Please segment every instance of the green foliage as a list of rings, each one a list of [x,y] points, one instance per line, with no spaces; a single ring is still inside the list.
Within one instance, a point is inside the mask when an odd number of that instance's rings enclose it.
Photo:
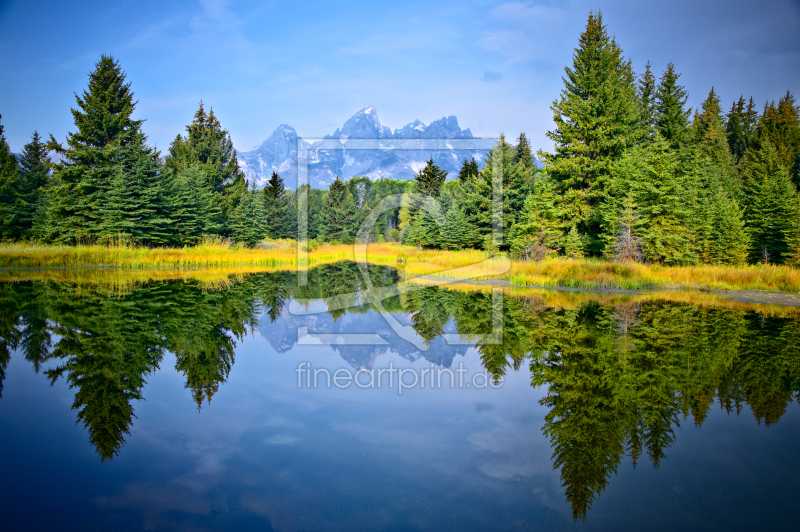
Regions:
[[[264,209],[264,205],[256,189],[246,190],[241,196],[240,194],[238,203],[232,212],[228,224],[232,240],[236,243],[244,245],[248,247],[253,247],[264,239],[267,234]]]
[[[735,161],[738,165],[743,160],[754,138],[758,121],[758,115],[751,96],[746,108],[744,98],[740,97],[738,101],[734,102],[727,116],[726,129],[728,144]]]
[[[572,221],[593,240],[598,237],[600,216],[596,208],[602,201],[613,164],[624,154],[625,150],[636,144],[639,118],[636,107],[636,91],[630,61],[623,58],[621,49],[616,42],[608,36],[600,14],[591,13],[585,31],[581,34],[578,48],[573,55],[573,67],[566,67],[566,75],[560,97],[552,105],[556,129],[546,135],[555,142],[555,153],[540,152],[540,157],[548,167],[563,205],[565,218]]]
[[[440,169],[434,162],[432,157],[423,169],[419,171],[415,177],[416,187],[416,191],[421,194],[425,194],[434,197],[438,197],[443,184],[446,180],[447,172]]]
[[[573,225],[568,233],[562,238],[562,245],[565,256],[575,259],[580,259],[585,257],[585,244],[582,237],[578,232],[576,227]]]
[[[800,214],[798,207],[798,194],[791,182],[788,170],[783,166],[779,153],[766,137],[759,144],[759,149],[749,151],[745,164],[743,184],[745,203],[745,214],[746,224],[752,238],[750,254],[751,260],[781,263],[791,254],[788,239]]]
[[[550,176],[542,176],[537,180],[535,193],[527,197],[518,224],[515,226],[510,244],[513,253],[525,260],[541,260],[549,255],[558,251],[560,241],[564,233],[559,208],[556,203],[556,184]]]
[[[456,250],[469,247],[474,242],[474,236],[470,234],[471,227],[461,207],[457,204],[451,205],[446,214],[444,224],[441,229],[441,246],[443,249]]]
[[[356,229],[355,225],[356,213],[355,201],[346,183],[337,178],[330,186],[324,199],[322,215],[324,239],[329,242],[351,243]]]
[[[263,190],[263,213],[266,236],[273,239],[282,238],[289,238],[295,235],[297,227],[297,218],[292,206],[291,196],[286,190],[282,179],[277,173],[273,171],[271,178]]]
[[[171,223],[170,231],[173,245],[193,245],[198,243],[203,236],[219,234],[219,227],[216,222],[220,217],[219,210],[214,202],[211,191],[205,186],[206,178],[203,167],[197,162],[180,170],[177,175],[172,175],[168,185],[168,198]]]
[[[17,200],[19,183],[19,166],[16,157],[12,154],[4,136],[4,130],[0,122],[0,238],[7,239],[18,236],[19,228]]]
[[[247,185],[243,171],[239,167],[235,150],[227,130],[223,129],[213,110],[206,114],[202,101],[192,123],[186,127],[187,133],[186,137],[178,135],[171,144],[165,162],[166,169],[176,174],[195,164],[199,164],[202,168],[205,179],[203,186],[207,188],[214,198],[214,202],[219,208],[220,215],[215,224],[223,235],[230,235],[233,229],[227,226],[227,221],[232,215],[232,211],[240,204],[240,197],[247,191]]]
[[[20,176],[17,188],[17,206],[19,233],[21,237],[32,237],[32,230],[43,192],[49,183],[50,161],[46,145],[41,142],[38,132],[34,132],[30,142],[24,146],[23,151],[19,160]]]
[[[105,205],[115,168],[118,148],[124,148],[131,144],[141,145],[146,141],[141,129],[142,121],[130,118],[135,106],[129,83],[125,83],[126,76],[117,61],[103,54],[90,75],[88,88],[80,97],[76,95],[77,109],[72,109],[76,132],[67,134],[67,148],[62,147],[51,135],[47,148],[54,150],[62,156],[62,161],[54,166],[54,180],[48,205],[57,230],[53,237],[57,242],[70,243],[96,239],[102,235],[104,224]]]
[[[473,157],[469,162],[466,158],[464,161],[459,172],[458,178],[462,183],[471,180],[477,179],[479,174],[479,167],[477,162]]]
[[[636,214],[635,233],[640,242],[644,260],[654,263],[675,264],[695,263],[698,259],[692,251],[692,238],[689,228],[692,214],[687,204],[684,184],[678,173],[678,162],[675,152],[670,149],[666,141],[657,132],[652,144],[631,148],[615,166],[614,175],[609,185],[609,196],[604,208],[604,220],[608,244],[612,248],[617,241],[620,219],[626,197],[630,199],[630,207]]]
[[[682,146],[686,139],[688,124],[688,118],[692,110],[685,107],[688,96],[684,87],[678,84],[679,74],[675,72],[674,63],[669,63],[667,69],[664,73],[656,90],[655,101],[655,122],[656,128],[663,138],[669,143],[672,148],[678,148]]]

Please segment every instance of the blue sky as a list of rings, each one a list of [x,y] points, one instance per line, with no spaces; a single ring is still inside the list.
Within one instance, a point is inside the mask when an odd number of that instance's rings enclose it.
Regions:
[[[559,95],[564,65],[568,64],[590,10],[602,10],[604,20],[639,73],[648,59],[659,74],[670,60],[675,63],[690,94],[690,106],[699,105],[713,84],[727,109],[738,95],[753,96],[759,104],[780,98],[788,89],[800,97],[800,1],[788,0],[756,2],[724,1],[623,2],[606,0],[558,2],[427,1],[398,3],[355,2],[230,2],[218,1],[42,2],[31,0],[0,3],[0,112],[11,149],[19,151],[34,129],[62,138],[74,128],[69,110],[102,52],[119,58],[139,102],[135,116],[146,119],[144,130],[161,150],[189,123],[200,99],[212,106],[239,150],[251,150],[283,122],[293,126],[301,136],[312,138],[329,134],[360,108],[374,103],[384,124],[395,129],[417,118],[427,123],[444,116],[457,115],[460,125],[481,136],[528,134],[535,148],[552,148],[544,133],[553,127],[549,104]]]

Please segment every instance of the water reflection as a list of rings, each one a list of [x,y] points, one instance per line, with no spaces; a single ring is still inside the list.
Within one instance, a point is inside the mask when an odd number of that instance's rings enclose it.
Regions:
[[[750,310],[665,301],[623,299],[612,304],[589,300],[575,305],[549,305],[542,298],[505,295],[503,303],[503,344],[477,344],[484,367],[496,377],[510,371],[530,371],[531,385],[547,391],[540,403],[548,409],[542,431],[552,445],[552,466],[559,470],[565,495],[576,518],[584,518],[594,499],[603,491],[625,456],[636,465],[645,458],[656,468],[662,463],[675,439],[675,429],[688,420],[701,426],[714,403],[736,414],[747,403],[760,424],[776,424],[792,400],[800,400],[800,318],[797,314],[771,315]],[[385,309],[418,333],[431,347],[424,353],[392,334],[390,327],[369,305],[343,310],[296,316],[286,311],[290,299],[313,300],[363,290],[356,264],[339,263],[310,269],[307,286],[298,286],[293,272],[246,275],[211,290],[195,281],[151,282],[122,291],[51,281],[0,284],[0,392],[11,350],[17,350],[52,382],[63,377],[74,391],[73,408],[88,432],[90,442],[103,461],[118,455],[134,419],[134,400],[141,400],[148,376],[157,370],[166,352],[175,353],[177,367],[198,408],[212,399],[234,366],[237,342],[257,330],[279,352],[290,351],[297,341],[297,326],[316,333],[379,333],[392,351],[410,360],[421,357],[446,368],[469,346],[446,344],[441,335],[455,332],[468,339],[491,332],[492,294],[428,288],[385,300]],[[371,367],[387,346],[334,346],[335,351],[354,368]],[[374,285],[387,286],[398,280],[392,269],[374,266],[370,272]]]

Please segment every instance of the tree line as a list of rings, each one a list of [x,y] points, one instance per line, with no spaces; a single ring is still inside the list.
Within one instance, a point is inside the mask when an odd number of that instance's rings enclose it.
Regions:
[[[609,37],[600,13],[591,13],[564,77],[564,87],[552,106],[555,128],[547,133],[555,150],[534,155],[524,132],[511,145],[503,135],[482,163],[465,159],[457,179],[449,180],[432,159],[411,181],[336,178],[327,190],[287,188],[275,171],[263,190],[247,184],[226,129],[201,104],[184,136],[178,134],[164,157],[146,143],[140,120],[132,120],[133,94],[117,61],[103,55],[72,112],[78,132],[69,134],[64,147],[51,136],[44,142],[36,132],[17,162],[0,132],[0,238],[62,243],[106,242],[124,239],[146,245],[192,245],[209,235],[252,246],[265,239],[298,238],[298,208],[307,209],[307,237],[312,245],[319,242],[394,241],[425,248],[505,251],[525,260],[540,260],[548,256],[593,257],[671,265],[693,264],[800,263],[800,113],[791,92],[759,112],[753,99],[738,98],[726,114],[713,87],[698,110],[687,108],[688,94],[671,62],[658,80],[648,62],[644,74],[637,75],[616,40]],[[362,228],[370,213],[385,197],[402,194],[401,203],[383,213],[372,226]],[[436,203],[420,202],[418,193],[432,197]],[[52,150],[61,160],[52,164],[48,155]]]

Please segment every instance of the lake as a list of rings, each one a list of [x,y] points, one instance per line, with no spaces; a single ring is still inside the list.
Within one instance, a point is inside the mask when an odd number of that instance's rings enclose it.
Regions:
[[[105,282],[37,273],[36,279],[0,283],[0,398],[2,530],[554,530],[788,529],[796,526],[800,463],[800,313],[797,308],[752,306],[716,298],[672,293],[636,295],[460,286],[396,288],[397,272],[387,267],[369,266],[369,283],[355,262],[316,266],[300,277],[294,272],[239,274],[212,281],[191,277],[158,281]]]

